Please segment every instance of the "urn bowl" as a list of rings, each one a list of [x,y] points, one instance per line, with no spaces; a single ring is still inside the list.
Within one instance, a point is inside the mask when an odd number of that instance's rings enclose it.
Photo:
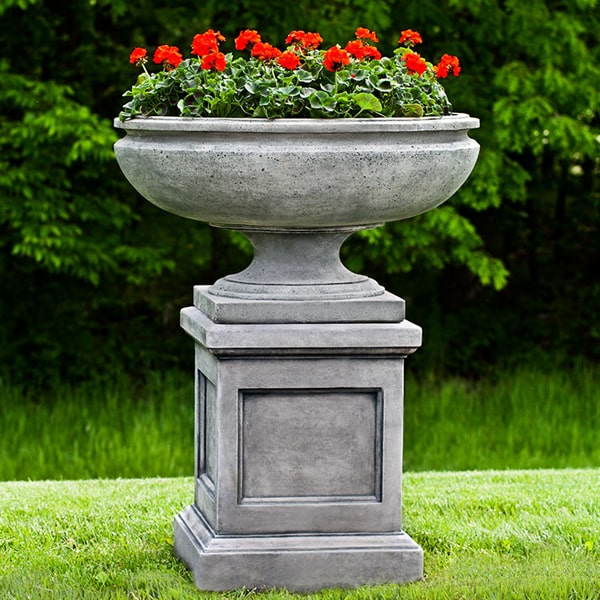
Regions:
[[[471,173],[477,158],[479,146],[467,133],[480,125],[478,120],[462,113],[443,117],[367,119],[278,119],[149,117],[115,122],[115,126],[126,131],[127,135],[115,144],[116,157],[125,176],[141,195],[160,208],[180,216],[224,227],[308,228],[370,226],[411,217],[432,209],[451,197]]]

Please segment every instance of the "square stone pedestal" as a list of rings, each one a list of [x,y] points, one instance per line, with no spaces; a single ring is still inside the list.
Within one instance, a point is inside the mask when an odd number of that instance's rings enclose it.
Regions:
[[[386,323],[236,324],[216,323],[195,306],[182,310],[181,327],[195,339],[196,367],[196,439],[195,502],[175,518],[175,552],[193,573],[197,587],[203,590],[283,587],[293,591],[311,591],[329,587],[353,587],[366,584],[397,583],[418,580],[423,576],[423,550],[402,529],[401,501],[404,358],[421,345],[421,329],[405,320]]]

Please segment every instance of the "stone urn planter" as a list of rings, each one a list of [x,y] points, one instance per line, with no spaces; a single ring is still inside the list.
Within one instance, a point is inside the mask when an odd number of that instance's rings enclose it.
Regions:
[[[451,197],[465,181],[475,165],[479,147],[467,134],[480,123],[464,113],[445,117],[413,119],[190,119],[175,117],[138,118],[114,124],[128,134],[115,145],[117,160],[126,178],[147,200],[170,213],[243,232],[254,245],[254,258],[246,270],[194,288],[194,306],[182,309],[181,326],[194,338],[196,351],[196,433],[195,502],[175,518],[175,552],[193,572],[199,589],[223,590],[241,587],[283,587],[298,591],[417,580],[423,575],[423,550],[402,530],[401,500],[403,387],[403,359],[421,345],[421,329],[404,318],[404,302],[368,277],[350,272],[339,260],[340,246],[351,233],[395,220],[406,219],[432,209]]]

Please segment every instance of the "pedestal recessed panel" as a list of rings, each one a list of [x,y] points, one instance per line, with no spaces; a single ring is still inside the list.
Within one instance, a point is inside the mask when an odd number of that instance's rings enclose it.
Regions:
[[[198,433],[199,437],[196,445],[198,454],[198,476],[202,477],[207,487],[213,491],[216,479],[217,451],[216,437],[217,433],[216,425],[215,421],[216,417],[216,390],[214,384],[205,376],[199,371],[197,375],[198,413],[199,429]]]
[[[240,391],[240,491],[240,503],[271,503],[316,500],[381,501],[381,489],[382,391],[377,389],[299,390],[286,389],[265,391]]]

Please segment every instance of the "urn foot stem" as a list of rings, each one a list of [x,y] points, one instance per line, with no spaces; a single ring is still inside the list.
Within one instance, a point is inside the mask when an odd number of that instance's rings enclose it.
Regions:
[[[254,247],[254,256],[250,265],[243,271],[222,278],[209,288],[209,293],[215,296],[258,301],[324,301],[369,298],[383,295],[386,290],[371,278],[351,272],[342,264],[339,254],[342,244],[353,233],[367,227],[321,228],[310,229],[246,228],[241,226],[233,228],[247,236]]]

